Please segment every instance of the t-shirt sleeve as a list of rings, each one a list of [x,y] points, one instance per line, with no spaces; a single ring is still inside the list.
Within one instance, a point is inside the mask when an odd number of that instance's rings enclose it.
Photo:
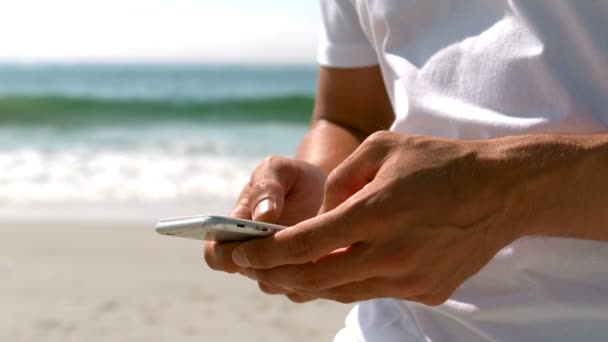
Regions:
[[[320,33],[317,56],[317,60],[321,65],[331,67],[340,67],[347,68],[377,65],[378,61],[376,52],[363,30],[356,10],[353,4],[352,0],[321,0],[322,23]]]

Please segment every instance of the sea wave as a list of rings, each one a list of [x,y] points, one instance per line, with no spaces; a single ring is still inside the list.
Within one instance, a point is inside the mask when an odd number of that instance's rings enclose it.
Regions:
[[[251,171],[257,162],[257,158],[249,158],[215,155],[200,155],[195,158],[185,155],[168,155],[162,152],[149,151],[106,151],[92,154],[87,151],[58,151],[54,153],[47,153],[37,150],[25,148],[8,152],[0,153],[0,168],[3,172],[0,176],[0,206],[9,203],[59,203],[67,201],[101,202],[130,201],[148,202],[153,201],[191,200],[208,198],[221,199],[234,199],[247,180]]]
[[[254,122],[267,121],[290,122],[305,122],[309,119],[313,104],[313,97],[306,95],[296,95],[269,97],[234,98],[206,100],[183,99],[171,100],[145,99],[108,99],[62,96],[14,95],[0,95],[0,124],[27,125],[52,125],[59,126],[87,124],[140,124],[144,122],[174,121],[219,121]]]
[[[43,204],[72,202],[95,203],[138,202],[155,203],[161,201],[194,203],[206,200],[233,200],[248,178],[255,165],[268,155],[277,154],[288,156],[293,154],[301,137],[305,131],[305,125],[282,123],[223,123],[195,124],[168,122],[161,125],[129,125],[118,127],[98,126],[92,127],[80,126],[84,129],[61,129],[20,126],[16,127],[0,127],[0,207],[17,204]]]
[[[146,216],[197,213],[191,207],[200,205],[200,210],[219,213],[226,203],[232,203],[256,164],[270,154],[292,156],[305,132],[313,106],[313,94],[316,75],[313,69],[252,68],[189,66],[39,66],[27,68],[0,65],[0,217],[16,208],[17,218],[29,216],[44,217],[64,211],[66,217],[85,215],[116,217],[118,210],[131,213],[134,206],[156,208]]]

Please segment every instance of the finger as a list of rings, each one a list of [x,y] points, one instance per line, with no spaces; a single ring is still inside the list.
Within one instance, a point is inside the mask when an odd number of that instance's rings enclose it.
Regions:
[[[276,223],[280,217],[283,209],[285,198],[292,187],[297,175],[297,169],[289,159],[278,157],[268,157],[254,173],[250,182],[251,186],[248,196],[248,203],[254,220],[272,223]]]
[[[317,297],[312,296],[304,294],[297,293],[293,293],[293,292],[286,295],[291,301],[295,303],[300,303],[298,304],[309,302],[318,299]]]
[[[373,261],[366,257],[365,248],[357,246],[351,246],[353,247],[330,253],[316,262],[299,265],[293,265],[281,266],[269,269],[250,270],[255,273],[254,277],[264,283],[272,286],[291,289],[297,291],[317,291],[359,281],[376,275],[374,267],[369,267],[369,263]]]
[[[336,168],[329,175],[325,185],[324,201],[319,212],[321,214],[332,210],[341,204],[364,187],[373,180],[380,166],[385,154],[383,149],[374,145],[374,141],[372,138],[371,143],[367,140]]]
[[[234,250],[238,245],[238,243],[219,243],[211,241],[207,241],[205,245],[204,258],[208,266],[213,270],[222,271],[230,273],[234,273],[239,271],[240,267],[234,263],[232,258],[232,254]]]
[[[263,283],[259,281],[258,285],[261,291],[267,294],[272,295],[286,295],[292,302],[299,303],[303,303],[311,301],[317,299],[317,297],[312,296],[294,292],[289,290],[278,287],[271,286]]]
[[[284,265],[303,264],[312,262],[340,248],[347,247],[359,241],[364,237],[365,222],[359,219],[361,211],[356,205],[344,207],[343,210],[335,211],[318,216],[265,238],[251,240],[243,243],[234,251],[232,256],[235,263],[242,267],[249,267],[259,269],[266,269]]]
[[[344,303],[349,303],[379,298],[397,298],[405,300],[412,300],[412,298],[417,298],[424,295],[426,291],[420,288],[408,286],[407,282],[404,283],[400,278],[384,277],[378,276],[338,286],[317,291],[313,291],[297,290],[300,292],[307,295],[336,301]]]
[[[310,296],[336,301],[342,303],[350,303],[378,298],[395,297],[394,293],[399,293],[394,288],[394,284],[390,282],[390,280],[382,278],[371,278],[343,285],[318,291],[302,291],[303,294]]]
[[[263,292],[270,295],[285,295],[290,293],[292,292],[288,290],[280,287],[270,285],[260,282],[258,282],[258,286],[262,292]]]
[[[243,219],[252,219],[252,214],[249,203],[249,194],[251,186],[249,182],[243,189],[239,195],[237,202],[230,214],[230,216]]]

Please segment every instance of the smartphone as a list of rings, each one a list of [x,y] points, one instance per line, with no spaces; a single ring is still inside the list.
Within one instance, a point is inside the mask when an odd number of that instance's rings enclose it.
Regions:
[[[161,234],[186,238],[221,242],[238,241],[271,235],[285,228],[284,226],[229,217],[209,215],[195,216],[163,219],[159,220],[156,226],[156,231]]]

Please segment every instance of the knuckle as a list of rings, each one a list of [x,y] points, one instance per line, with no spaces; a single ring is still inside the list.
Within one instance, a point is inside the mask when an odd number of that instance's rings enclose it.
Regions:
[[[348,184],[347,180],[343,176],[343,174],[339,171],[333,171],[328,178],[325,185],[324,193],[325,195],[324,200],[324,204],[329,206],[331,210],[332,209],[343,201],[349,197],[351,190],[347,188]]]
[[[333,193],[337,191],[341,188],[341,181],[343,177],[342,176],[339,170],[340,169],[334,169],[328,176],[325,185],[325,192],[328,193]]]
[[[289,300],[295,303],[299,303],[298,304],[307,302],[311,300],[309,297],[295,293],[289,293],[285,295]]]
[[[361,153],[362,153],[368,156],[373,156],[386,155],[391,149],[395,147],[397,143],[396,138],[399,136],[395,133],[387,131],[378,131],[369,136],[361,145]]]
[[[283,162],[285,158],[275,155],[270,155],[266,157],[265,157],[261,164],[262,165],[266,167],[267,167],[279,164]]]
[[[255,202],[255,199],[267,196],[270,194],[278,193],[282,191],[281,186],[276,180],[272,179],[261,179],[253,184],[250,191],[249,195],[249,203]]]
[[[258,286],[261,291],[266,294],[273,295],[279,294],[283,294],[285,291],[279,288],[268,285],[262,282],[258,282]]]
[[[266,178],[268,174],[272,174],[272,171],[281,170],[290,165],[289,163],[290,159],[274,155],[272,155],[264,158],[262,162],[258,164],[254,171],[252,173],[249,181],[249,185],[253,186],[257,183]]]
[[[357,301],[357,300],[353,298],[341,297],[343,298],[338,298],[336,301],[343,304],[351,304]]]
[[[280,174],[288,171],[293,168],[293,164],[291,159],[280,156],[274,155],[266,157],[257,170],[257,176],[263,176],[269,173],[275,173]]]
[[[391,139],[393,136],[395,134],[389,131],[377,131],[370,135],[364,142],[365,145],[373,145],[371,146],[382,145],[388,143]]]
[[[238,269],[236,268],[226,268],[225,267],[224,272],[232,274],[234,274],[238,272]]]
[[[269,286],[268,286],[261,282],[258,282],[258,287],[263,293],[271,295],[274,294]]]

